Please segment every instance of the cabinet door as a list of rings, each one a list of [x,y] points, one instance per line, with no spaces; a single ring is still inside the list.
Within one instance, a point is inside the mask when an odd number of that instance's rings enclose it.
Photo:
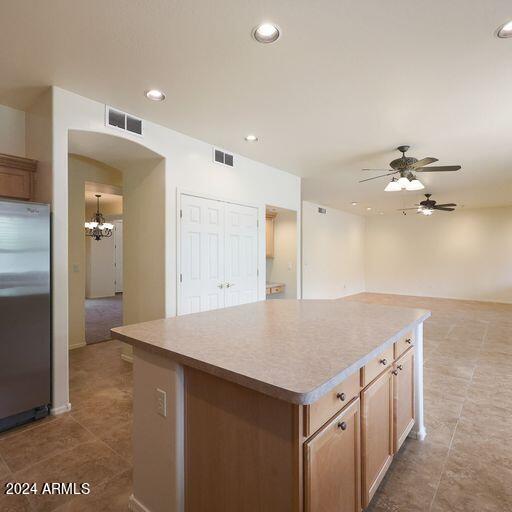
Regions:
[[[305,444],[305,462],[304,466],[305,484],[305,512],[357,512],[361,511],[360,500],[360,432],[359,399],[355,400]]]
[[[361,431],[362,441],[361,445],[362,453],[362,484],[363,490],[362,494],[363,508],[368,505],[391,463],[393,455],[393,382],[391,369],[382,375],[364,390],[361,394]]]
[[[415,423],[414,390],[414,349],[411,349],[402,356],[395,364],[394,377],[394,450],[395,454],[399,449]]]
[[[18,169],[12,169],[0,166],[0,196],[17,199],[28,200],[32,199],[32,172]]]

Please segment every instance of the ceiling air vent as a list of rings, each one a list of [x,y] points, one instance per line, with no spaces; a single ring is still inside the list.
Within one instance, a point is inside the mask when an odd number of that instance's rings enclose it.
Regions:
[[[232,154],[226,153],[218,149],[214,148],[213,151],[213,161],[216,163],[229,166],[232,167],[234,166],[234,158]]]
[[[106,108],[105,122],[106,126],[118,129],[142,136],[143,134],[143,121],[140,119],[124,112],[113,108],[107,105]]]

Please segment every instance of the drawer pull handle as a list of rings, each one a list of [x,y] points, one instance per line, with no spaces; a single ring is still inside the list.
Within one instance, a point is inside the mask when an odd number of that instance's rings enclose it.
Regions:
[[[398,370],[402,371],[403,369],[403,364],[402,366],[401,364],[397,366]]]
[[[397,370],[393,370],[391,373],[395,376],[399,375],[398,374],[398,371]]]
[[[337,398],[341,401],[345,401],[346,397],[346,394],[342,392],[343,393],[337,393]]]
[[[383,358],[385,359],[381,359],[380,362],[382,365],[387,365],[387,359]]]
[[[412,342],[412,340],[410,338],[406,338],[405,341],[407,344],[411,344]]]
[[[347,425],[346,422],[341,422],[339,423],[338,424],[338,428],[339,428],[344,431],[345,430],[347,429]]]

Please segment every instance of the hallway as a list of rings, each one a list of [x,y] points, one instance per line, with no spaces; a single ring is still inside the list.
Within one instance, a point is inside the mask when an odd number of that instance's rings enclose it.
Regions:
[[[111,339],[110,332],[111,328],[123,325],[123,296],[121,292],[112,297],[108,297],[96,299],[85,299],[85,336],[87,344],[92,344]]]

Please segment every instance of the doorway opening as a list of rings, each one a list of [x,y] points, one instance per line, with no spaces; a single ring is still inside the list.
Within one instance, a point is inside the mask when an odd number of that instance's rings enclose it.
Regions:
[[[113,227],[106,232],[106,237],[87,236],[85,250],[86,283],[85,290],[85,343],[91,344],[111,339],[110,329],[123,324],[123,205],[122,191],[119,186],[85,182],[85,219],[93,219],[97,212],[101,213],[105,221]]]
[[[266,206],[266,299],[294,299],[298,298],[297,291],[297,211],[271,206]]]

